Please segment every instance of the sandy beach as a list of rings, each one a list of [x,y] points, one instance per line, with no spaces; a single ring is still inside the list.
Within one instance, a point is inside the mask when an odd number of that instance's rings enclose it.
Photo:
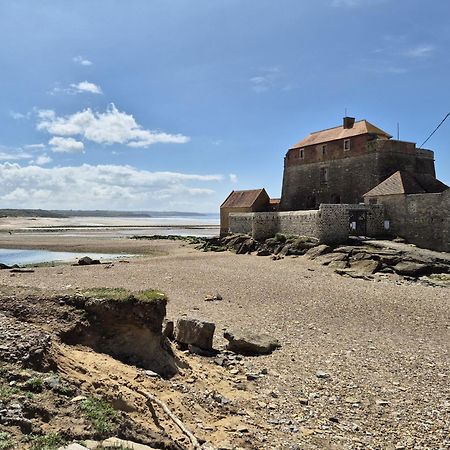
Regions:
[[[224,329],[243,330],[268,333],[279,340],[282,347],[271,355],[245,359],[246,370],[267,373],[254,387],[253,393],[256,422],[262,426],[260,433],[267,434],[265,448],[339,449],[344,448],[390,449],[411,448],[444,449],[448,445],[450,401],[449,392],[449,344],[450,340],[449,289],[410,284],[397,284],[344,278],[304,257],[290,257],[277,261],[264,257],[224,253],[203,253],[184,243],[168,241],[138,241],[120,237],[33,236],[14,234],[1,234],[0,247],[42,248],[58,250],[89,250],[115,252],[134,252],[145,255],[109,265],[78,267],[66,265],[36,268],[35,273],[13,274],[0,270],[0,283],[4,286],[63,290],[93,287],[123,287],[133,290],[153,288],[166,292],[169,298],[168,318],[174,320],[187,315],[216,323],[215,347],[222,348],[225,342],[221,334]],[[205,295],[221,293],[222,301],[204,302]],[[320,371],[328,375],[319,378]]]

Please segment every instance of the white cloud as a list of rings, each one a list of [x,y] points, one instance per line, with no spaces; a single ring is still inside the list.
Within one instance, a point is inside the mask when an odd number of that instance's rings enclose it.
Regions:
[[[53,152],[68,153],[84,153],[84,144],[81,142],[74,139],[70,137],[68,138],[54,136],[49,142],[50,147]]]
[[[83,66],[89,66],[93,64],[92,62],[87,59],[86,59],[81,56],[77,56],[73,58],[73,62],[74,62]]]
[[[170,134],[158,131],[153,131],[147,130],[137,123],[132,115],[119,111],[112,103],[104,113],[94,112],[89,108],[71,115],[58,117],[54,111],[50,110],[42,110],[38,111],[38,120],[37,129],[46,131],[57,136],[74,136],[94,142],[98,144],[122,144],[131,147],[141,147],[145,148],[156,143],[184,143],[189,142],[190,138],[180,134]]]
[[[236,184],[238,182],[238,178],[236,174],[230,173],[229,176],[230,182],[234,184]]]
[[[30,113],[26,113],[24,114],[19,112],[11,111],[10,110],[9,114],[14,120],[18,120],[27,119],[30,117]]]
[[[21,150],[17,151],[7,151],[9,150],[4,151],[0,150],[0,161],[16,161],[30,159],[32,158],[32,155],[22,151]]]
[[[71,84],[71,88],[77,93],[84,93],[101,94],[103,93],[101,87],[93,83],[87,81],[83,81],[76,84]]]
[[[287,91],[292,89],[294,87],[289,83],[287,83],[285,79],[286,77],[279,67],[268,67],[260,70],[258,75],[254,76],[249,79],[250,85],[252,90],[257,93],[263,93],[273,89],[277,89],[281,91]]]
[[[52,158],[47,155],[48,154],[45,154],[38,156],[35,161],[35,164],[41,166],[39,165],[44,165],[49,163],[52,162]]]
[[[211,210],[204,204],[216,193],[210,186],[224,179],[222,175],[203,175],[172,172],[153,172],[120,165],[92,165],[86,164],[74,167],[61,167],[45,168],[34,165],[22,166],[16,163],[2,163],[0,167],[0,178],[2,182],[2,195],[0,201],[1,207],[23,207],[28,208],[119,209],[157,209],[166,210],[180,208],[184,210]]]
[[[57,86],[48,93],[51,95],[64,94],[75,95],[84,93],[97,94],[103,94],[101,87],[91,82],[85,80],[78,83],[73,83],[68,87],[63,87]]]
[[[29,144],[24,146],[24,148],[31,149],[43,149],[45,148],[45,144],[40,143],[38,144]]]
[[[419,45],[417,46],[406,51],[405,51],[404,55],[411,58],[422,58],[431,56],[431,54],[435,51],[435,47],[431,45]]]

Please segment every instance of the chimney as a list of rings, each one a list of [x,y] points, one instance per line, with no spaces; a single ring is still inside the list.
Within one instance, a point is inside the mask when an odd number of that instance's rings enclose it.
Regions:
[[[354,122],[355,124],[355,118],[353,117],[349,117],[347,116],[343,118],[343,128],[345,129],[349,129],[353,128]]]

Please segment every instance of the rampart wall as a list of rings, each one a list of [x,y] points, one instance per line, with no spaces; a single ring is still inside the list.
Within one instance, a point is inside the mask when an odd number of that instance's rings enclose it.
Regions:
[[[314,237],[325,243],[337,243],[344,242],[350,234],[350,225],[349,221],[350,211],[365,211],[367,215],[367,234],[373,237],[378,236],[384,233],[383,223],[384,219],[383,207],[379,205],[365,205],[321,204],[319,210],[277,212],[231,213],[229,217],[230,233],[243,233],[251,235],[256,239],[261,240],[273,236],[277,233],[292,235],[302,235]]]
[[[445,251],[450,252],[450,189],[440,193],[412,194],[406,195],[402,194],[378,197],[378,202],[384,206],[386,217],[390,222],[391,234],[403,237],[408,241],[422,247],[440,251]]]

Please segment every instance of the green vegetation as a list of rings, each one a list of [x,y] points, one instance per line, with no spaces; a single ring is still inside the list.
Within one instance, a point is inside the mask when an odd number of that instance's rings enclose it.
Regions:
[[[128,290],[123,288],[95,288],[82,291],[81,294],[87,297],[109,300],[124,301],[131,300],[135,299],[144,302],[149,302],[157,300],[162,300],[166,298],[164,293],[156,290],[145,290],[134,292]]]
[[[62,446],[66,444],[66,440],[57,433],[52,433],[40,436],[36,435],[30,435],[25,437],[24,440],[26,442],[31,443],[30,450],[55,450]]]
[[[4,401],[8,401],[13,397],[20,394],[22,392],[17,387],[13,386],[4,385],[0,385],[0,400],[6,402]]]
[[[24,388],[28,391],[36,393],[38,393],[42,392],[43,388],[43,382],[42,378],[38,377],[32,377],[24,383]]]
[[[14,444],[10,434],[5,432],[0,432],[0,450],[5,450],[12,449]]]
[[[114,419],[118,416],[116,412],[104,399],[89,398],[80,402],[80,408],[85,415],[91,422],[98,435],[105,436],[113,431],[115,427]]]

